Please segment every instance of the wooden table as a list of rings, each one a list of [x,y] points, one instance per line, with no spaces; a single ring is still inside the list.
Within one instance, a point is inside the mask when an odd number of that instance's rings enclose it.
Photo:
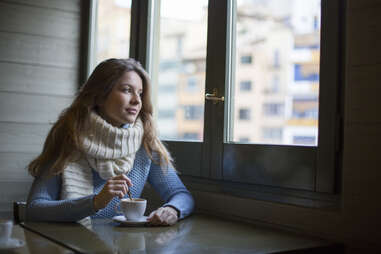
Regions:
[[[75,223],[36,223],[28,222],[22,223],[23,227],[38,233],[46,238],[59,243],[70,250],[81,253],[174,253],[178,254],[185,253],[329,253],[341,253],[341,248],[333,243],[323,240],[278,230],[219,219],[214,217],[202,215],[194,215],[172,226],[158,227],[143,226],[139,227],[123,227],[109,219],[93,220],[92,227],[89,229]]]

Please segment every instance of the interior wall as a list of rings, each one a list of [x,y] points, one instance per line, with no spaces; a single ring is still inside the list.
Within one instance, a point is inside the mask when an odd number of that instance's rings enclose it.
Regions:
[[[26,168],[27,164],[40,153],[48,131],[60,112],[69,105],[78,87],[80,47],[80,0],[0,0],[0,145],[0,217],[12,217],[12,201],[25,201],[32,179],[28,174]]]
[[[380,197],[381,193],[381,172],[380,168],[381,162],[380,150],[381,138],[381,42],[381,2],[377,0],[347,0],[346,44],[346,60],[345,105],[343,165],[341,178],[342,182],[341,209],[337,211],[329,211],[278,204],[229,196],[225,196],[221,194],[193,191],[198,209],[205,212],[246,220],[269,223],[303,231],[307,233],[347,243],[351,248],[350,253],[376,253],[359,249],[365,248],[381,250],[381,235],[380,231],[381,219],[380,213],[381,207]]]

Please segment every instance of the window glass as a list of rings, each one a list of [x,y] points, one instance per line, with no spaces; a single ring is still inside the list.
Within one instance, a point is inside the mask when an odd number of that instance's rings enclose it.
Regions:
[[[234,29],[235,47],[233,55],[235,64],[231,69],[234,74],[232,107],[230,116],[233,124],[229,136],[231,141],[240,142],[243,133],[248,138],[250,143],[317,146],[318,124],[319,73],[320,57],[320,32],[321,4],[320,0],[236,0],[236,8]],[[255,84],[255,89],[251,89],[248,80]]]
[[[250,55],[244,55],[242,56],[241,57],[241,64],[251,64],[252,62],[252,56]]]
[[[244,108],[243,108],[239,110],[239,119],[242,120],[250,120],[251,116],[250,118],[250,109]]]
[[[131,0],[98,0],[96,28],[95,41],[96,49],[94,59],[94,67],[95,66],[102,61],[109,58],[129,58],[130,33],[131,13]]]
[[[251,91],[251,84],[252,86],[250,79],[249,81],[245,80],[246,81],[241,81],[240,84],[240,90],[243,91]]]
[[[205,80],[207,29],[207,12],[208,0],[196,0],[192,1],[184,0],[166,0],[157,2],[161,5],[156,7],[159,12],[154,23],[152,76],[153,90],[154,114],[158,127],[160,138],[168,140],[178,140],[203,141]],[[171,115],[167,112],[175,112]]]

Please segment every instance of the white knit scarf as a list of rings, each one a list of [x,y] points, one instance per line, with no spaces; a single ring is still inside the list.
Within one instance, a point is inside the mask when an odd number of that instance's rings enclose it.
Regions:
[[[80,155],[79,159],[69,163],[63,171],[62,176],[61,199],[73,199],[83,197],[94,193],[93,177],[91,168],[98,172],[101,178],[105,180],[123,174],[128,174],[132,168],[137,150],[140,148],[143,136],[143,123],[139,117],[132,126],[128,128],[121,128],[115,127],[108,123],[95,112],[91,112],[90,117],[90,126],[88,132],[82,138],[82,144],[80,148]],[[90,218],[88,217],[78,222],[86,226],[90,225]]]

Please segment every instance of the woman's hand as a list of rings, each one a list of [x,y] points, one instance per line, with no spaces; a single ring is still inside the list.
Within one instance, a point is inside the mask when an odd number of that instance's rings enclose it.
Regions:
[[[123,174],[109,179],[106,183],[103,188],[94,198],[94,209],[97,211],[107,206],[108,203],[115,197],[123,198],[127,193],[129,188],[133,185],[132,184],[131,180],[126,176]]]
[[[171,225],[175,224],[178,220],[178,212],[174,208],[167,206],[169,207],[161,207],[151,213],[147,219],[148,220],[150,225]]]

